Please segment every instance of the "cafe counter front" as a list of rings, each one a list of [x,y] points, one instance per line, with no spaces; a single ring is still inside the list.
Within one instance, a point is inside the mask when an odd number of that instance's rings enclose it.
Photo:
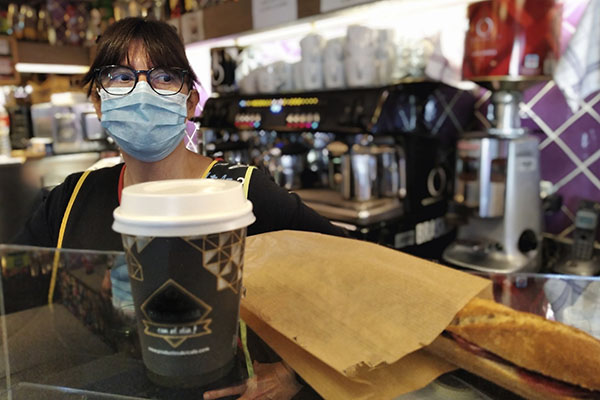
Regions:
[[[510,307],[576,326],[592,335],[600,335],[597,307],[600,302],[600,277],[519,273],[500,275],[471,274],[444,267],[370,243],[343,238],[325,238],[317,234],[284,231],[248,237],[246,247],[241,318],[315,390],[304,390],[295,398],[418,399],[511,399],[520,397],[490,381],[428,354],[423,348],[436,339],[457,312],[474,297],[489,297]],[[182,388],[157,385],[148,378],[142,359],[132,306],[120,292],[114,274],[106,273],[125,264],[125,254],[120,252],[97,252],[0,245],[2,269],[0,376],[0,399],[198,399],[205,388]],[[209,386],[220,387],[241,381],[248,376],[242,351],[228,375]],[[54,264],[58,267],[52,304],[47,304]],[[315,246],[314,238],[330,247],[328,251],[307,252],[308,246]],[[307,313],[320,314],[308,325]],[[286,285],[291,273],[295,274],[294,284]],[[289,255],[283,261],[280,252]],[[313,274],[320,270],[316,281]]]

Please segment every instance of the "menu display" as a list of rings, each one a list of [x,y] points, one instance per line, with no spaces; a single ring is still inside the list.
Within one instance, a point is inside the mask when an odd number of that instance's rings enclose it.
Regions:
[[[254,29],[259,29],[294,21],[298,18],[297,0],[254,0],[252,3],[252,11],[253,25]]]
[[[368,0],[320,0],[320,12],[326,12],[338,9],[369,2]]]

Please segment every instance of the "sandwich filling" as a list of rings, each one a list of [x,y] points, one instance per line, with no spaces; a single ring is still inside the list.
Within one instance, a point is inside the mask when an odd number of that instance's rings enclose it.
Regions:
[[[478,356],[512,367],[520,377],[530,385],[536,387],[537,390],[543,390],[547,392],[562,396],[568,396],[576,398],[595,399],[600,399],[600,391],[590,390],[553,378],[544,375],[518,366],[475,344],[449,331],[444,331],[443,335],[452,339],[463,349]]]

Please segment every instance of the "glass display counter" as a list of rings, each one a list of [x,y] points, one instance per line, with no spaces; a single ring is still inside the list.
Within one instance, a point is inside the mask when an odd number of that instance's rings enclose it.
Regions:
[[[124,254],[119,252],[96,252],[61,250],[56,257],[59,265],[53,304],[48,305],[48,296],[56,250],[32,247],[0,245],[2,276],[0,334],[0,399],[199,399],[202,393],[201,389],[176,389],[157,386],[147,378],[141,358],[132,307],[122,296],[112,296],[111,285],[117,292],[118,284],[108,271],[124,265]],[[600,337],[600,277],[535,274],[511,274],[507,275],[485,275],[493,281],[495,300],[519,310],[531,312],[575,326],[595,336]],[[491,383],[459,370],[443,376],[425,388],[402,396],[397,399],[474,399],[510,399],[512,395]],[[243,367],[241,362],[226,379],[230,383],[243,379]],[[215,382],[214,387],[226,386],[226,381]]]
[[[2,292],[0,303],[2,309],[0,361],[0,398],[20,399],[199,399],[204,389],[176,389],[157,386],[147,378],[141,356],[131,304],[112,297],[111,286],[115,287],[119,284],[106,272],[124,265],[124,254],[117,252],[96,252],[61,250],[58,255],[58,270],[53,305],[48,305],[48,294],[56,250],[30,247],[0,245],[0,255],[2,263]],[[225,379],[211,386],[218,387],[239,382],[243,377],[243,369],[240,362]]]

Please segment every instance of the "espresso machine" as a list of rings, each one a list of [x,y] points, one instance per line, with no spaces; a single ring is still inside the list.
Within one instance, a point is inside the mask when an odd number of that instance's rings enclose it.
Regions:
[[[380,87],[328,90],[297,93],[247,95],[226,93],[211,98],[206,102],[201,119],[201,150],[205,155],[229,157],[212,150],[228,147],[222,143],[237,142],[236,148],[247,147],[246,159],[271,175],[278,184],[297,193],[306,204],[335,224],[343,226],[354,237],[374,242],[430,259],[440,259],[443,250],[454,238],[452,229],[446,224],[446,214],[453,187],[455,142],[459,132],[471,122],[474,98],[469,92],[463,92],[440,83],[421,80]],[[457,95],[461,100],[454,111],[455,119],[448,117],[439,97]]]
[[[84,94],[72,92],[52,94],[51,102],[35,104],[31,108],[32,129],[33,137],[52,139],[54,154],[62,154],[92,152],[99,152],[110,148],[105,131],[101,125],[92,103],[87,100]]]
[[[457,143],[457,158],[454,201],[457,213],[465,220],[458,230],[457,239],[443,252],[443,259],[451,265],[483,271],[504,273],[538,271],[541,266],[542,210],[540,195],[540,163],[537,137],[527,133],[521,125],[519,106],[524,88],[533,83],[550,79],[553,65],[558,56],[558,36],[560,21],[560,8],[551,0],[526,0],[521,2],[501,0],[489,0],[471,4],[468,8],[469,22],[463,67],[463,78],[476,82],[491,91],[490,106],[493,110],[489,129],[476,132],[470,132],[460,137]]]

